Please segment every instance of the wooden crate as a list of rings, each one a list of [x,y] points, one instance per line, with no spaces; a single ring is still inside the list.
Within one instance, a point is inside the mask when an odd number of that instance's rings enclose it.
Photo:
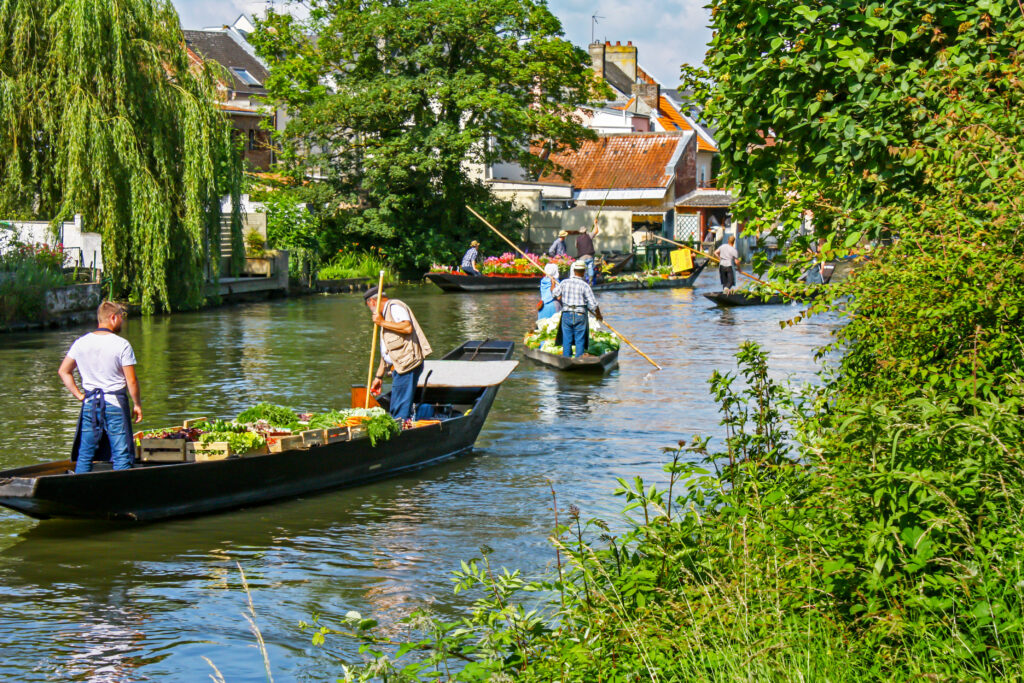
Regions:
[[[321,446],[325,444],[325,437],[323,429],[315,429],[313,430],[307,430],[300,433],[302,438],[304,447]]]
[[[302,437],[298,435],[293,435],[289,436],[276,436],[268,438],[268,446],[271,453],[278,453],[303,448],[304,443]]]
[[[349,427],[349,439],[353,440],[366,437],[367,433],[366,427],[362,425],[358,426]]]
[[[183,422],[183,429],[191,429],[194,425],[205,422],[209,422],[209,419],[205,417],[199,417],[201,418],[188,419]]]
[[[349,428],[342,426],[340,427],[327,428],[323,430],[324,434],[324,442],[330,444],[349,440]]]
[[[242,457],[249,457],[253,456],[266,455],[270,453],[269,447],[265,444],[253,450],[244,453],[236,454]]]
[[[141,462],[186,462],[186,441],[182,439],[139,439],[139,457]]]
[[[226,459],[232,455],[228,442],[194,443],[190,442],[188,450],[191,451],[189,461],[200,462],[205,462]]]

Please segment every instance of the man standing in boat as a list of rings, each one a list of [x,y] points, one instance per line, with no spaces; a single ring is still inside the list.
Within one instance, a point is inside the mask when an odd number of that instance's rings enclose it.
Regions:
[[[381,361],[370,389],[375,396],[381,392],[384,374],[390,372],[392,379],[390,414],[397,420],[411,419],[415,392],[423,367],[423,361],[432,351],[427,339],[408,305],[398,300],[389,299],[374,286],[364,294],[364,301],[373,313],[373,321],[381,330],[380,342],[382,355]],[[378,295],[380,299],[380,315],[376,313]]]
[[[584,355],[589,345],[589,312],[593,312],[598,321],[603,319],[598,303],[589,284],[583,278],[588,266],[579,259],[573,265],[570,278],[557,283],[552,291],[554,297],[561,299],[562,306],[561,321],[561,337],[564,357],[580,357]],[[575,345],[575,353],[571,352]]]
[[[105,300],[99,307],[97,313],[98,329],[77,339],[60,365],[58,373],[65,386],[82,404],[71,460],[77,461],[75,472],[81,474],[91,471],[93,460],[111,460],[114,470],[131,469],[134,458],[134,446],[130,427],[133,413],[136,422],[143,420],[139,385],[135,371],[136,359],[130,343],[118,335],[123,324],[124,310],[117,304]],[[81,375],[82,390],[76,383],[73,373],[76,367]],[[133,405],[130,410],[128,400],[129,393]]]
[[[478,241],[474,240],[470,243],[470,248],[465,253],[461,262],[461,268],[467,275],[480,277],[481,275],[475,265],[479,255],[478,248],[480,245]]]
[[[719,260],[719,270],[720,280],[724,293],[728,294],[735,288],[736,280],[734,269],[738,266],[739,260],[739,254],[735,246],[735,235],[730,235],[727,244],[723,244],[715,250],[714,254]]]
[[[595,260],[596,252],[593,239],[601,233],[596,218],[594,224],[590,232],[585,228],[575,232],[577,236],[576,243],[577,259],[584,262],[586,269],[586,282],[591,285],[594,285],[595,269]]]

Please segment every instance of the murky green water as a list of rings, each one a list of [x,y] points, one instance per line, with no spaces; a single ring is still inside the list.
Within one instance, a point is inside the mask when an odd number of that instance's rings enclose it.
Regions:
[[[694,290],[606,293],[599,298],[611,322],[666,368],[649,379],[647,363],[624,347],[619,368],[600,380],[561,374],[526,360],[502,388],[473,456],[372,485],[208,517],[137,526],[35,521],[0,511],[0,680],[207,681],[209,657],[231,681],[265,680],[262,661],[242,612],[245,604],[235,562],[247,573],[276,681],[335,679],[342,643],[314,649],[296,624],[318,613],[327,621],[352,609],[379,616],[386,625],[421,605],[448,612],[459,610],[468,598],[451,594],[449,572],[485,544],[494,549],[493,561],[537,574],[554,558],[545,538],[552,525],[550,486],[563,507],[575,502],[586,515],[613,516],[621,505],[611,494],[616,476],[662,478],[660,448],[697,432],[718,434],[718,417],[708,399],[706,380],[712,369],[733,370],[736,343],[755,338],[771,350],[776,375],[808,379],[814,371],[813,350],[827,341],[834,324],[824,318],[781,331],[778,322],[797,311],[790,307],[764,307],[721,311],[698,294],[715,287],[714,274],[707,274]],[[264,399],[312,410],[347,406],[349,384],[365,382],[370,327],[360,296],[344,295],[278,301],[169,317],[129,320],[124,333],[136,350],[148,427],[201,415],[228,417]],[[62,387],[55,369],[80,329],[0,337],[0,469],[66,457],[78,406]],[[426,287],[404,290],[400,296],[413,306],[438,356],[467,338],[520,338],[535,316],[533,293],[442,295]]]

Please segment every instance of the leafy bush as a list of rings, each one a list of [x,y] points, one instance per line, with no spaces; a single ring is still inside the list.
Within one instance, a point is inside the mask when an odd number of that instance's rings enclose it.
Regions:
[[[69,280],[63,273],[64,254],[62,246],[32,245],[20,242],[10,229],[0,224],[0,320],[7,322],[18,320],[36,320],[45,314],[45,299],[47,291],[68,284]]]
[[[330,264],[320,269],[317,275],[318,279],[326,280],[356,278],[368,278],[377,281],[381,270],[385,271],[385,282],[390,283],[397,279],[393,270],[385,260],[385,251],[371,245],[370,252],[340,249]]]

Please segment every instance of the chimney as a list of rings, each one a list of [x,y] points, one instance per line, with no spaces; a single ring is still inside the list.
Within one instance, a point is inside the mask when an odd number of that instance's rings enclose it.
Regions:
[[[658,84],[638,83],[633,84],[633,95],[641,101],[654,112],[658,112],[660,101],[660,87]]]
[[[605,63],[605,51],[606,45],[598,42],[596,42],[589,45],[589,51],[591,58],[593,71],[598,78],[603,79],[605,71],[604,65]]]
[[[622,45],[620,41],[616,41],[616,46],[606,46],[605,59],[615,64],[628,78],[630,82],[635,82],[637,78],[637,48],[630,44],[626,45]]]

